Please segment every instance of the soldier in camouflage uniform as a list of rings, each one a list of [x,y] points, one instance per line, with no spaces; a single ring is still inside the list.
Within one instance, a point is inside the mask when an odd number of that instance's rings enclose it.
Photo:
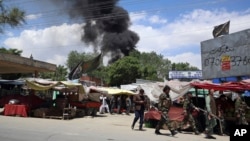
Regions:
[[[239,125],[248,125],[248,123],[245,116],[245,111],[248,109],[250,109],[249,105],[248,107],[247,105],[242,99],[239,95],[238,96],[235,102],[235,108],[236,120],[236,124]]]
[[[195,121],[193,117],[192,113],[194,109],[198,111],[200,110],[196,107],[195,106],[192,101],[192,93],[190,92],[189,91],[186,95],[185,100],[184,98],[183,108],[184,118],[181,124],[181,126],[178,130],[180,131],[183,126],[184,126],[188,121],[196,135],[199,135],[199,133],[197,129]]]
[[[159,130],[160,130],[165,123],[166,123],[167,126],[170,131],[172,136],[174,136],[176,133],[172,126],[171,125],[170,120],[168,114],[171,104],[172,106],[172,101],[169,94],[170,90],[170,87],[166,85],[163,89],[163,93],[159,96],[158,108],[161,113],[161,118],[157,125],[155,129],[155,134],[161,134]]]
[[[228,134],[226,130],[226,127],[227,125],[225,121],[225,109],[227,109],[228,108],[227,97],[222,93],[217,101],[217,115],[219,119],[219,124],[220,122],[219,127],[220,129],[219,134],[221,135]]]

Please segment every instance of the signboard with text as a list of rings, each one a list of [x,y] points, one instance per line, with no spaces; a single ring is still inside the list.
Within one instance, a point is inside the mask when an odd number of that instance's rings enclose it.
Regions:
[[[203,79],[207,79],[218,78],[236,76],[245,76],[250,75],[250,29],[247,29],[242,31],[227,35],[213,39],[201,42],[201,51],[202,65],[202,69]]]
[[[202,71],[169,71],[169,79],[180,79],[184,78],[193,79],[201,79],[202,77]]]

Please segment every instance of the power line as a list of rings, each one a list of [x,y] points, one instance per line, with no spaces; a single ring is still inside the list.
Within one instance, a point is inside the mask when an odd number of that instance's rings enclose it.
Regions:
[[[171,33],[167,35],[165,34],[167,33],[161,34],[160,34],[149,36],[139,36],[145,39],[146,38],[152,38],[162,36],[169,36],[167,37],[171,36],[171,37],[175,36],[179,36],[183,34],[198,32],[204,31],[207,30],[211,30],[211,28],[207,27],[204,28],[199,30],[194,29],[196,30],[191,30],[175,33]],[[71,44],[67,45],[56,46],[57,48],[61,48],[76,47],[81,47],[81,45],[79,44]],[[26,47],[25,49],[33,50],[53,48],[56,48],[54,47],[48,46],[50,47],[36,48],[31,48],[33,47],[28,48]],[[241,23],[236,25],[241,25],[245,24],[250,25],[247,23]],[[238,27],[239,30],[240,28],[240,26],[236,26]],[[212,37],[212,32],[211,35]],[[243,27],[242,25],[241,27]]]
[[[144,12],[135,12],[134,15],[137,16],[144,15],[142,14],[149,13],[153,13],[161,11],[163,12],[164,11],[170,10],[172,9],[177,10],[178,8],[198,6],[202,5],[206,5],[209,3],[207,2],[204,2],[200,3],[192,3],[188,5],[183,5],[185,6],[181,5],[176,7],[164,8],[160,9],[158,8],[156,9],[144,10]],[[81,19],[84,20],[91,20],[89,19],[95,20],[111,18],[116,18],[116,17],[118,18],[124,16],[124,14],[123,13],[119,14],[116,13],[115,15],[110,15],[95,17],[86,17]],[[50,23],[48,24],[48,22],[44,23],[41,23],[41,22],[37,25],[40,26],[47,25],[50,25],[51,22],[51,26],[53,23],[57,24],[61,22],[56,19],[54,21],[50,21]],[[43,16],[47,18],[51,17],[51,18],[55,16],[47,15]],[[36,24],[35,24],[31,25],[29,26],[32,27],[36,26]],[[27,28],[29,27],[27,26],[23,26]],[[20,28],[22,28],[21,26]]]
[[[22,28],[37,27],[41,26],[41,27],[46,25],[48,26],[50,25],[61,24],[61,21],[59,21],[56,19],[53,21],[52,21],[44,23],[40,23],[36,25],[36,24],[31,25],[22,27],[19,27],[20,31]],[[114,15],[101,17],[96,17],[95,20],[107,18],[112,18],[121,16],[125,16],[122,14],[118,15]],[[158,9],[151,9],[152,10],[145,12],[147,13],[149,13],[160,10]],[[133,15],[136,16],[144,14],[144,12],[138,12]],[[171,10],[167,8],[163,9],[161,10]],[[176,7],[171,7],[174,9],[176,9]],[[78,21],[79,23],[82,21]],[[200,4],[202,4],[201,2]],[[181,7],[183,7],[182,5]],[[228,20],[227,18],[226,20]]]

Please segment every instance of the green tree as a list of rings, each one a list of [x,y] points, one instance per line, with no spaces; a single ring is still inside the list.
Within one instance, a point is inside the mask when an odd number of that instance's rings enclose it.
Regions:
[[[167,59],[164,59],[162,55],[158,55],[156,52],[144,53],[146,52],[141,53],[137,51],[135,51],[130,54],[130,55],[135,57],[139,59],[140,63],[140,68],[142,75],[142,79],[158,81],[160,81],[167,77],[168,75],[168,73],[171,68],[171,61]]]
[[[9,48],[11,49],[7,49],[3,47],[1,48],[0,49],[0,53],[3,53],[16,55],[21,56],[22,50],[15,49]]]
[[[84,53],[86,52],[80,53],[76,51],[71,51],[68,55],[68,57],[66,65],[69,69],[70,70],[72,70],[79,62],[89,60],[93,58],[98,54],[94,53]]]
[[[186,62],[187,63],[180,62],[182,63],[173,63],[172,66],[172,70],[179,71],[195,71],[200,70],[196,67],[192,66],[188,63]]]
[[[15,7],[11,8],[10,9],[5,6],[3,0],[0,0],[0,33],[3,33],[3,30],[6,25],[8,25],[12,28],[22,24],[25,23],[25,12]],[[1,49],[0,47],[0,52],[3,53],[7,53],[16,55],[21,56],[22,51],[20,50],[14,49],[10,49],[8,50],[2,47]],[[19,73],[17,74],[1,74],[1,78],[4,79],[12,80],[17,79],[21,77],[21,74]]]
[[[134,83],[136,80],[136,78],[140,78],[141,76],[140,67],[140,63],[138,59],[134,57],[130,56],[126,56],[121,59],[118,60],[106,68],[105,71],[107,71],[107,73],[106,82],[111,86],[119,86],[122,84],[127,84]]]
[[[40,77],[44,79],[52,79],[54,81],[63,81],[67,80],[67,76],[68,72],[67,73],[67,68],[61,65],[57,66],[57,67],[55,72],[46,72],[40,73]]]
[[[67,80],[67,76],[68,72],[67,73],[67,68],[63,67],[65,66],[59,65],[56,69],[56,70],[54,78],[55,81],[63,81]]]
[[[0,0],[0,33],[3,33],[4,26],[7,25],[8,25],[13,28],[14,27],[18,26],[19,25],[23,25],[21,24],[25,23],[25,12],[21,10],[16,7],[8,8],[4,5],[4,1],[2,0]]]

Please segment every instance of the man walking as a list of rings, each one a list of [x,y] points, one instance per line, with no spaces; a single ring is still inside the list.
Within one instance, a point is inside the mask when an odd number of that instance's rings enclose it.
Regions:
[[[100,100],[102,104],[99,109],[99,113],[101,114],[105,113],[105,111],[106,109],[109,114],[109,107],[107,102],[107,98],[105,94],[100,96]]]
[[[161,118],[157,125],[155,129],[155,134],[161,134],[159,130],[160,130],[165,123],[166,123],[167,126],[170,131],[172,136],[175,136],[173,135],[177,134],[172,127],[170,121],[168,114],[170,108],[172,104],[172,101],[169,94],[170,90],[170,87],[166,85],[163,89],[163,93],[159,96],[158,108],[161,113]]]
[[[139,94],[134,96],[133,99],[133,101],[135,105],[135,115],[131,128],[134,129],[135,123],[139,120],[137,119],[141,119],[139,121],[139,130],[144,130],[142,129],[143,125],[144,115],[145,106],[146,100],[145,102],[144,91],[145,90],[141,89],[139,90]]]
[[[248,108],[249,110],[250,108],[245,102],[245,100],[244,102],[239,94],[238,95],[235,102],[235,107],[236,121],[236,125],[248,125],[248,123],[245,116],[245,112]]]
[[[199,135],[200,134],[196,126],[196,123],[194,119],[192,114],[193,110],[195,110],[199,111],[199,109],[193,104],[192,97],[192,92],[187,92],[184,100],[183,106],[183,110],[184,118],[181,124],[181,126],[179,130],[181,130],[181,129],[185,124],[189,122],[189,123],[191,126],[195,134],[195,135]]]
[[[216,138],[212,136],[214,127],[218,124],[217,123],[215,116],[216,116],[216,105],[214,97],[214,91],[215,90],[211,89],[210,88],[209,93],[205,98],[207,112],[206,119],[206,128],[205,130],[206,138],[211,139],[216,139]]]

